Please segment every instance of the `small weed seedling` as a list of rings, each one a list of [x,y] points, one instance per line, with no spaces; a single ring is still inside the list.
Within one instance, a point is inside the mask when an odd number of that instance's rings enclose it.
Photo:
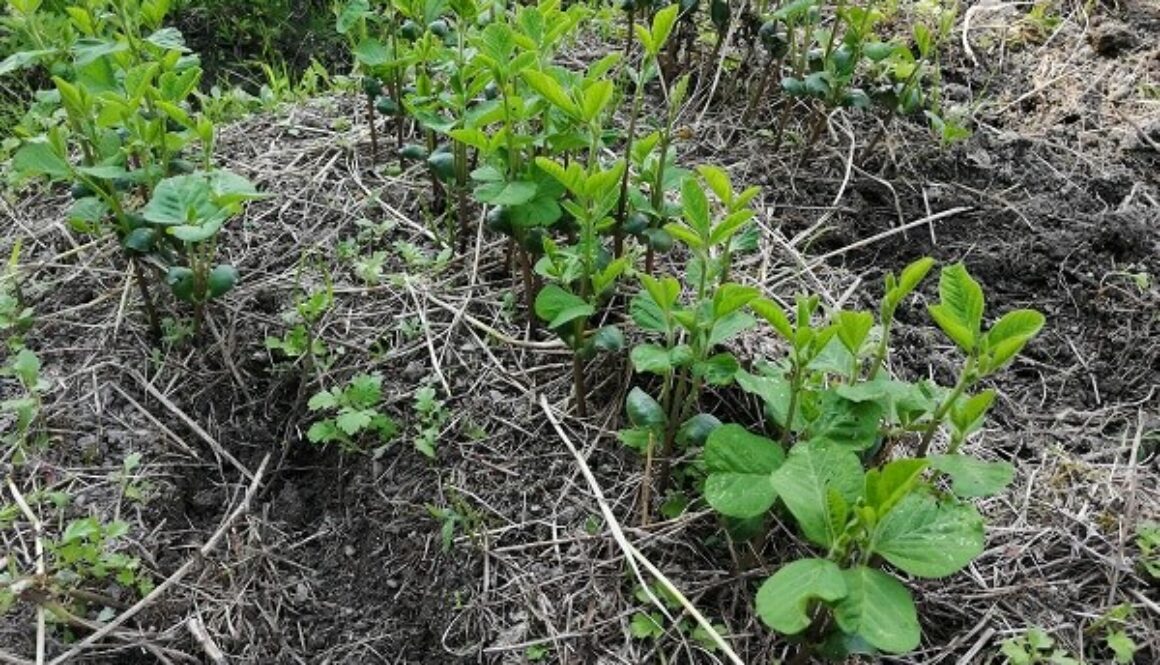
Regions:
[[[91,624],[81,619],[92,605],[98,606],[115,604],[113,600],[91,588],[106,589],[111,582],[145,596],[153,589],[153,581],[142,571],[139,559],[118,551],[117,542],[129,532],[128,524],[119,521],[103,522],[94,517],[71,521],[58,537],[45,539],[45,572],[24,572],[15,557],[9,557],[7,567],[0,571],[0,615],[7,613],[19,599],[43,606],[54,621],[85,628]],[[0,509],[0,523],[5,521],[1,513],[8,512]],[[30,504],[38,497],[28,496]]]
[[[414,442],[415,448],[431,459],[435,459],[437,445],[442,429],[449,417],[444,408],[444,402],[437,399],[437,393],[435,388],[429,385],[419,388],[414,394],[414,406],[418,421]]]
[[[314,422],[306,434],[310,442],[317,444],[337,443],[344,452],[363,452],[369,444],[376,454],[381,454],[397,435],[398,428],[394,420],[379,411],[382,398],[382,376],[362,374],[353,377],[347,385],[318,393],[311,397],[307,405],[310,411],[331,414]]]
[[[1153,580],[1160,580],[1160,523],[1154,522],[1145,522],[1138,526],[1136,534],[1136,543],[1140,553],[1138,567]]]
[[[1003,642],[1000,649],[1010,665],[1082,665],[1082,661],[1073,657],[1064,649],[1055,647],[1055,640],[1042,629],[1036,627],[1028,630],[1023,635],[1009,639]]]

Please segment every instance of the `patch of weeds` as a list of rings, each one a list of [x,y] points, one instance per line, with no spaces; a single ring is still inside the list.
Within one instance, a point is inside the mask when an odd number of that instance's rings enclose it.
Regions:
[[[322,445],[336,442],[344,452],[364,452],[363,442],[368,440],[376,456],[380,455],[397,435],[398,428],[394,420],[379,410],[382,399],[382,375],[359,374],[344,386],[330,390],[324,390],[311,397],[307,405],[310,411],[330,414],[312,423],[306,435],[310,442]]]
[[[660,639],[666,632],[664,627],[665,619],[660,611],[638,611],[631,616],[629,629],[633,637],[639,640]],[[676,623],[676,632],[688,637],[710,653],[716,652],[720,646],[701,625],[683,616]],[[674,615],[681,613],[683,608],[679,601],[664,585],[657,584],[650,587],[651,593]],[[651,604],[651,600],[643,588],[637,587],[635,597],[639,602]],[[729,631],[724,625],[714,625],[713,628],[720,634],[725,634]]]
[[[135,502],[144,503],[152,491],[152,484],[140,478],[137,472],[141,466],[142,454],[134,452],[128,455],[123,459],[121,469],[113,473],[113,480],[119,485],[123,497]]]
[[[1047,632],[1040,628],[1034,627],[1026,631],[1023,635],[1009,639],[1003,642],[1000,649],[1010,665],[1081,665],[1081,661],[1073,657],[1064,649],[1055,647],[1055,640]]]
[[[1129,622],[1135,611],[1131,604],[1124,603],[1111,608],[1092,624],[1088,632],[1097,636],[1101,639],[1113,655],[1114,662],[1118,665],[1128,665],[1135,662],[1135,656],[1140,647],[1128,633]]]
[[[420,388],[415,392],[413,405],[418,419],[414,441],[415,448],[431,459],[436,458],[436,447],[443,427],[450,416],[444,408],[444,402],[437,398],[437,390],[432,386],[428,385]]]
[[[21,570],[15,557],[9,558],[7,567],[0,572],[0,615],[8,612],[18,600],[37,603],[49,610],[54,620],[65,623],[76,616],[87,613],[90,604],[100,605],[106,597],[91,588],[103,589],[111,583],[143,595],[147,594],[154,588],[150,576],[141,570],[140,560],[119,551],[118,542],[126,536],[129,530],[128,524],[121,521],[102,522],[96,516],[71,521],[59,536],[45,539],[45,574]],[[27,496],[29,505],[35,505],[40,496]],[[57,502],[57,507],[62,509],[65,502]],[[12,517],[19,520],[18,510]],[[0,515],[0,523],[6,521]]]
[[[1145,522],[1138,526],[1136,534],[1136,544],[1140,552],[1138,564],[1139,568],[1154,580],[1160,580],[1160,523],[1154,522]]]

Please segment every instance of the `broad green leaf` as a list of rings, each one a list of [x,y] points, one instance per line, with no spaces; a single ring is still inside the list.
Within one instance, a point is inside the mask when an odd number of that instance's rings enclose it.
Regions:
[[[648,331],[666,333],[670,332],[670,326],[664,311],[653,299],[648,293],[638,293],[630,302],[629,309],[631,318],[641,328]]]
[[[891,296],[896,306],[904,297],[911,293],[926,276],[934,265],[934,258],[924,257],[913,262],[903,269]]]
[[[719,318],[726,316],[738,310],[755,299],[760,293],[757,288],[745,286],[734,283],[726,283],[719,286],[714,294],[713,303],[714,315]]]
[[[837,316],[837,337],[849,352],[856,356],[860,353],[862,347],[874,324],[874,318],[869,312],[841,310]]]
[[[1003,461],[989,462],[961,454],[952,455],[935,455],[928,457],[931,467],[951,477],[953,494],[962,498],[976,498],[994,495],[1003,490],[1014,479],[1015,469],[1011,464]]]
[[[722,221],[713,228],[709,240],[711,245],[720,245],[730,240],[748,221],[754,217],[755,213],[749,209],[743,209],[728,214]]]
[[[695,376],[703,377],[707,384],[721,386],[731,384],[741,365],[731,353],[719,353],[702,362],[696,363],[693,369]]]
[[[129,46],[127,42],[89,38],[81,38],[74,45],[72,49],[74,56],[74,66],[81,67],[89,64],[100,58],[127,50]]]
[[[929,463],[927,459],[916,459],[904,458],[892,461],[880,468],[870,469],[866,475],[865,501],[868,506],[872,507],[878,516],[885,515],[916,487],[921,478],[922,473]]]
[[[555,284],[549,284],[539,291],[535,300],[534,307],[536,315],[548,323],[549,328],[556,329],[573,321],[580,318],[585,318],[595,313],[595,309],[592,305],[576,295],[569,292]]]
[[[647,292],[662,309],[668,310],[675,304],[680,295],[681,289],[680,282],[674,278],[669,276],[658,278],[642,273],[641,280]]]
[[[839,601],[847,595],[847,584],[842,571],[834,562],[817,558],[812,558],[795,561],[781,568],[762,584],[756,596],[756,612],[765,624],[779,633],[793,635],[805,630],[813,620],[810,611],[812,602],[819,601],[830,603]]]
[[[34,139],[25,143],[13,156],[12,163],[13,170],[22,177],[41,176],[47,176],[51,178],[62,178],[68,176],[71,171],[70,166],[65,157],[59,154],[52,144],[42,139]]]
[[[622,350],[626,344],[626,340],[624,334],[619,327],[612,325],[602,327],[595,332],[591,338],[592,347],[599,351],[608,352],[616,352]]]
[[[912,421],[918,416],[934,410],[939,402],[939,396],[928,391],[920,384],[913,384],[887,378],[882,374],[874,380],[851,385],[839,385],[833,391],[846,399],[858,402],[875,401],[882,406],[886,421],[890,424],[898,424],[905,419]]]
[[[198,223],[223,216],[223,211],[212,202],[212,191],[208,182],[203,175],[191,174],[177,176],[165,179],[158,184],[149,203],[140,212],[149,222],[164,226],[173,226]]]
[[[962,435],[971,433],[980,427],[987,412],[994,400],[996,393],[993,389],[987,389],[971,397],[959,400],[951,407],[950,420],[956,430]]]
[[[694,250],[700,250],[705,247],[705,243],[699,235],[694,231],[692,227],[682,223],[672,222],[664,225],[663,229],[675,238]]]
[[[359,63],[369,68],[379,67],[389,63],[393,60],[393,55],[389,48],[377,39],[369,37],[361,40],[352,51],[353,54]]]
[[[307,439],[311,442],[317,444],[327,443],[332,441],[341,440],[343,436],[337,425],[333,419],[328,419],[313,423],[307,431]]]
[[[339,7],[336,25],[336,31],[340,34],[346,34],[360,21],[364,19],[370,12],[370,7],[369,0],[348,0]]]
[[[879,521],[871,537],[870,549],[900,569],[917,577],[938,578],[950,575],[960,570],[984,550],[983,519],[971,505],[946,502],[941,503],[928,494],[915,492],[908,495]]]
[[[682,183],[681,190],[682,206],[684,217],[690,227],[700,239],[707,239],[711,232],[710,224],[709,201],[696,178],[688,178]],[[681,238],[679,235],[670,230],[676,237]]]
[[[672,369],[672,364],[670,360],[669,350],[654,344],[642,344],[633,348],[630,354],[630,359],[636,373],[652,373],[662,375],[668,374]]]
[[[515,206],[526,203],[534,198],[537,190],[536,182],[520,181],[512,182],[499,182],[482,184],[474,190],[475,197],[481,202],[494,205]]]
[[[832,487],[852,506],[862,494],[864,486],[864,476],[860,460],[853,452],[823,441],[809,441],[792,447],[784,464],[773,473],[772,480],[775,489],[797,521],[806,537],[813,542],[824,547],[832,546],[840,534],[834,529],[828,493]]]
[[[667,418],[661,406],[654,398],[638,387],[634,387],[626,397],[626,412],[631,423],[638,428],[650,429],[662,426],[667,422]]]
[[[856,402],[845,398],[834,391],[826,391],[822,395],[819,406],[821,413],[810,427],[810,438],[827,440],[843,447],[858,451],[867,449],[874,445],[879,436],[879,425],[883,411],[882,406],[876,401]]]
[[[162,49],[183,52],[188,52],[183,35],[177,28],[171,27],[166,27],[158,30],[149,35],[145,41]]]
[[[582,119],[586,122],[591,122],[597,119],[605,109],[615,93],[615,87],[612,81],[608,79],[602,79],[588,86],[582,94],[581,107]]]
[[[654,16],[650,32],[651,44],[650,55],[657,56],[668,40],[677,21],[680,5],[675,2],[658,11]]]
[[[918,647],[921,640],[921,632],[913,599],[905,586],[895,578],[879,570],[864,566],[841,571],[848,593],[834,605],[834,616],[839,626],[844,632],[859,635],[874,647],[888,653],[905,653]]]
[[[787,418],[791,393],[791,383],[782,376],[756,376],[745,371],[741,371],[736,374],[735,379],[740,387],[747,392],[757,395],[764,401],[766,413],[782,428],[787,426]],[[794,413],[793,431],[800,431],[805,424],[799,408]]]
[[[952,340],[968,353],[974,350],[978,343],[985,303],[981,286],[972,278],[963,264],[959,263],[942,269],[939,282],[940,303],[927,307],[935,321]]]
[[[38,64],[41,58],[58,53],[55,49],[41,49],[16,52],[10,55],[0,62],[0,76],[6,75],[14,71],[32,66]]]
[[[725,343],[737,335],[755,325],[756,321],[751,315],[740,311],[736,311],[719,318],[714,324],[709,337],[708,344],[709,348]]]
[[[522,72],[521,75],[531,88],[552,104],[574,118],[580,118],[580,110],[566,90],[550,75],[540,71],[528,69]]]
[[[696,169],[714,193],[718,200],[727,205],[731,202],[733,195],[732,185],[728,173],[719,167],[711,165],[701,165],[696,167]]]
[[[750,518],[763,514],[771,508],[777,496],[769,475],[782,465],[785,456],[781,446],[769,439],[750,433],[740,425],[727,424],[717,428],[709,435],[702,458],[708,472],[704,491],[707,502],[721,514],[736,518]]]
[[[711,414],[702,413],[693,416],[684,422],[680,427],[676,436],[676,441],[683,447],[704,445],[709,435],[722,424],[720,420]]]
[[[235,288],[239,277],[237,269],[230,265],[222,264],[214,267],[210,273],[208,280],[208,293],[210,298],[216,298],[224,295]]]
[[[1033,310],[1015,310],[1004,315],[986,334],[986,346],[991,355],[989,366],[990,372],[1000,368],[1021,351],[1025,344],[1038,334],[1045,323],[1045,318],[1040,312]]]
[[[770,299],[758,298],[749,303],[751,309],[759,316],[768,322],[778,334],[788,341],[794,337],[793,328],[785,311],[780,305]]]

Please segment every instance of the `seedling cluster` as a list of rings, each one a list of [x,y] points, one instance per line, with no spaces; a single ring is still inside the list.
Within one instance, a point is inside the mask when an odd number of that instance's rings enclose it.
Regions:
[[[453,248],[462,255],[477,232],[473,219],[507,240],[507,268],[522,299],[529,336],[542,327],[570,350],[574,414],[589,415],[589,371],[596,354],[621,354],[635,369],[619,439],[644,457],[640,520],[649,523],[655,495],[671,510],[685,492],[697,494],[722,517],[727,534],[761,552],[771,525],[779,521],[809,544],[815,555],[779,565],[755,594],[756,612],[768,628],[803,641],[803,654],[904,653],[919,646],[920,630],[913,598],[894,570],[921,579],[956,574],[983,551],[985,522],[970,501],[1002,491],[1014,475],[1012,466],[964,454],[961,447],[980,429],[997,393],[980,386],[1013,360],[1045,323],[1038,311],[1014,310],[986,327],[983,290],[960,263],[942,268],[930,317],[963,357],[951,386],[894,379],[888,370],[894,319],[935,264],[925,258],[886,278],[878,312],[823,307],[818,294],[800,294],[789,304],[751,285],[735,270],[736,258],[759,247],[758,188],[737,186],[726,168],[678,160],[679,118],[690,99],[712,99],[722,69],[758,83],[744,103],[742,124],[758,121],[775,98],[778,145],[796,108],[808,114],[802,161],[836,108],[867,109],[886,122],[925,111],[947,141],[962,133],[938,107],[938,45],[949,36],[955,9],[939,8],[896,37],[897,3],[757,2],[738,14],[727,0],[708,2],[709,49],[700,5],[623,3],[623,49],[570,69],[555,59],[597,9],[553,0],[512,6],[471,0],[344,0],[336,5],[336,31],[349,42],[365,101],[373,161],[386,151],[383,118],[393,131],[392,169],[416,168],[430,181],[429,230],[446,252],[430,260],[414,245],[394,247],[410,266],[446,266]],[[209,303],[233,290],[239,274],[217,257],[221,230],[258,192],[246,178],[215,166],[215,126],[192,100],[202,72],[175,29],[164,27],[167,0],[95,0],[50,21],[37,0],[11,0],[13,20],[30,42],[54,45],[17,54],[0,64],[0,72],[35,66],[52,71],[50,98],[60,111],[39,136],[27,136],[12,160],[16,174],[68,184],[75,199],[68,220],[76,232],[117,238],[157,339],[162,334],[152,287],[160,273],[176,298],[192,305],[196,338]],[[330,274],[310,285],[303,259],[286,332],[264,341],[272,359],[298,365],[300,401],[313,416],[305,437],[312,443],[380,455],[402,431],[385,407],[384,375],[364,372],[336,382],[326,375],[334,355],[320,333],[335,300]],[[15,345],[10,368],[29,396],[3,406],[17,414],[19,445],[30,442],[43,389],[34,354]],[[412,441],[431,459],[449,416],[434,386],[414,392]],[[740,390],[761,398],[765,419],[759,424],[726,423],[703,408],[709,390]],[[786,351],[780,358],[738,358],[729,342],[760,327]],[[0,325],[17,330],[29,315],[16,291],[0,291]],[[95,547],[119,534],[117,528],[85,523],[68,544]],[[385,251],[356,261],[357,274],[370,285],[381,281]],[[132,583],[132,566],[78,555],[86,574],[115,568]],[[657,616],[643,613],[632,618],[632,632],[644,640],[660,635]],[[445,547],[461,517],[443,511]],[[307,386],[330,385],[305,401]]]

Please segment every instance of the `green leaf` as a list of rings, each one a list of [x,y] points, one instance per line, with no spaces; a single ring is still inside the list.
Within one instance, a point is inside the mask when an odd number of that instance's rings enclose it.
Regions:
[[[937,324],[960,348],[969,353],[973,351],[978,344],[984,308],[984,297],[981,287],[970,275],[963,264],[959,263],[943,269],[940,276],[939,287],[940,303],[927,308]]]
[[[738,424],[727,424],[714,429],[708,438],[702,458],[708,472],[704,491],[707,502],[721,514],[736,518],[748,518],[762,515],[771,508],[777,496],[770,474],[782,465],[786,456],[780,445],[767,438],[752,434]]]
[[[784,309],[778,304],[770,299],[758,298],[749,303],[751,309],[759,316],[764,319],[787,341],[791,341],[794,336],[794,330]]]
[[[702,362],[697,363],[693,368],[695,376],[701,377],[710,385],[722,386],[730,384],[740,369],[740,365],[736,358],[730,353],[719,353]]]
[[[821,414],[810,427],[810,436],[814,439],[824,439],[844,447],[859,451],[867,449],[874,445],[879,436],[879,424],[883,411],[882,406],[876,401],[856,402],[845,398],[833,391],[826,391],[822,396],[819,406]]]
[[[307,438],[311,443],[320,444],[338,440],[342,440],[343,436],[341,432],[333,419],[327,419],[313,423],[307,432]]]
[[[787,428],[787,418],[791,393],[791,383],[782,376],[757,376],[741,370],[734,377],[740,387],[747,392],[758,396],[764,401],[766,413],[781,427]],[[799,432],[805,423],[799,408],[795,413],[794,421],[791,430]]]
[[[343,400],[353,408],[365,410],[374,408],[382,400],[382,376],[377,374],[361,374],[352,378],[350,382],[343,392]]]
[[[552,104],[574,118],[580,118],[580,110],[566,90],[550,75],[540,71],[528,69],[522,72],[521,75],[531,88]]]
[[[1045,317],[1038,311],[1025,309],[1008,312],[986,333],[986,347],[991,355],[988,370],[994,371],[1008,362],[1033,338],[1039,333],[1045,323]]]
[[[674,278],[669,276],[658,278],[643,273],[641,279],[643,285],[656,304],[666,311],[670,310],[680,296],[681,289],[680,282]]]
[[[709,202],[698,181],[694,178],[687,178],[681,185],[681,196],[684,218],[692,230],[696,232],[699,239],[707,239],[711,233],[710,223]],[[670,230],[673,236],[682,237]]]
[[[984,550],[983,519],[971,505],[953,503],[941,503],[926,493],[911,493],[880,520],[871,536],[870,550],[905,572],[918,577],[937,578],[948,576],[960,570]]]
[[[390,49],[377,39],[368,37],[360,41],[354,48],[352,52],[356,59],[360,64],[370,68],[379,67],[388,64],[394,59]]]
[[[733,283],[726,283],[719,286],[714,294],[713,301],[714,315],[719,318],[731,314],[757,298],[760,292],[757,288],[745,286]]]
[[[951,423],[960,434],[964,436],[976,430],[980,427],[987,412],[994,400],[996,393],[993,389],[987,389],[974,396],[956,401],[952,406],[950,416]]]
[[[555,284],[549,284],[539,291],[535,300],[534,307],[536,315],[548,323],[548,327],[554,329],[559,328],[577,319],[589,317],[595,313],[595,307],[578,296],[569,292]]]
[[[371,423],[372,417],[371,412],[364,410],[343,410],[335,419],[336,426],[349,436],[353,436],[361,431]]]
[[[338,14],[336,25],[336,31],[340,34],[345,34],[360,21],[364,19],[370,12],[370,7],[369,0],[349,0],[342,4]]]
[[[180,266],[171,266],[167,271],[165,280],[173,293],[177,298],[185,302],[194,302],[197,296],[201,294],[194,294],[194,276],[192,271],[188,267]]]
[[[648,293],[638,293],[630,302],[629,306],[630,316],[637,325],[647,331],[666,333],[670,332],[670,326],[664,311],[653,299]]]
[[[582,119],[586,122],[592,122],[597,119],[611,101],[616,88],[610,79],[602,79],[593,83],[584,90],[581,101],[582,105],[581,109]]]
[[[654,15],[651,30],[651,34],[653,50],[650,53],[655,56],[659,53],[669,39],[679,15],[680,5],[675,3],[660,10]]]
[[[217,298],[227,293],[235,288],[239,277],[237,269],[230,265],[222,264],[214,267],[210,273],[208,279],[208,293],[210,298]]]
[[[634,638],[639,639],[658,638],[663,636],[665,631],[661,623],[663,617],[658,613],[652,613],[636,612],[632,617],[630,624],[630,631]]]
[[[762,584],[756,596],[756,612],[766,625],[782,634],[793,635],[804,631],[812,622],[810,607],[815,600],[830,603],[841,600],[847,595],[847,584],[840,568],[833,562],[824,559],[811,558],[795,561],[781,568]]]
[[[737,335],[755,325],[756,321],[751,315],[740,311],[735,311],[717,319],[713,326],[708,342],[709,348],[725,343]]]
[[[921,640],[921,633],[913,600],[907,588],[895,578],[879,570],[863,566],[841,571],[848,593],[834,606],[834,616],[840,628],[847,633],[859,635],[876,648],[889,653],[905,653],[918,647]]]
[[[676,436],[676,441],[683,447],[704,445],[709,435],[722,424],[720,420],[711,414],[702,413],[693,416],[684,422],[680,427]]]
[[[858,356],[867,337],[874,324],[874,317],[868,312],[855,312],[843,310],[837,314],[837,335],[840,341],[851,354]]]
[[[880,468],[870,469],[866,475],[865,501],[868,506],[872,507],[879,516],[885,515],[916,487],[921,479],[921,474],[929,464],[928,460],[903,458],[891,462]]]
[[[864,487],[864,476],[860,460],[853,452],[823,441],[809,441],[797,445],[791,450],[785,462],[771,477],[774,487],[808,539],[824,547],[831,547],[841,533],[835,530],[828,493],[831,488],[835,489],[849,505],[853,505],[861,495]]]
[[[669,350],[653,344],[643,344],[636,347],[631,351],[630,356],[635,372],[640,373],[653,373],[664,376],[672,370],[672,364],[670,360]]]
[[[618,326],[611,325],[601,327],[595,332],[591,339],[592,348],[604,352],[616,352],[622,350],[626,343],[625,336]]]
[[[52,144],[42,139],[33,139],[25,143],[15,154],[12,159],[13,170],[22,177],[41,176],[47,176],[51,178],[62,178],[68,176],[71,172],[70,165],[64,157],[58,153]]]
[[[634,387],[626,397],[626,410],[629,420],[635,427],[651,429],[662,426],[667,422],[667,418],[660,404],[651,396],[639,387]]]
[[[338,405],[337,397],[330,391],[324,390],[311,397],[307,404],[309,411],[316,411],[336,408]]]
[[[537,186],[536,182],[520,181],[513,182],[502,182],[486,183],[479,186],[474,190],[475,198],[484,203],[503,206],[516,206],[529,202],[534,198],[537,191]]]
[[[733,190],[730,178],[727,172],[719,167],[711,165],[700,165],[695,168],[714,193],[718,200],[727,205],[731,202],[733,195]]]
[[[1014,480],[1015,468],[1009,463],[1003,461],[989,462],[965,455],[954,454],[952,455],[935,455],[928,457],[931,467],[950,477],[952,482],[952,490],[956,496],[963,498],[976,498],[994,495],[1000,492]]]

